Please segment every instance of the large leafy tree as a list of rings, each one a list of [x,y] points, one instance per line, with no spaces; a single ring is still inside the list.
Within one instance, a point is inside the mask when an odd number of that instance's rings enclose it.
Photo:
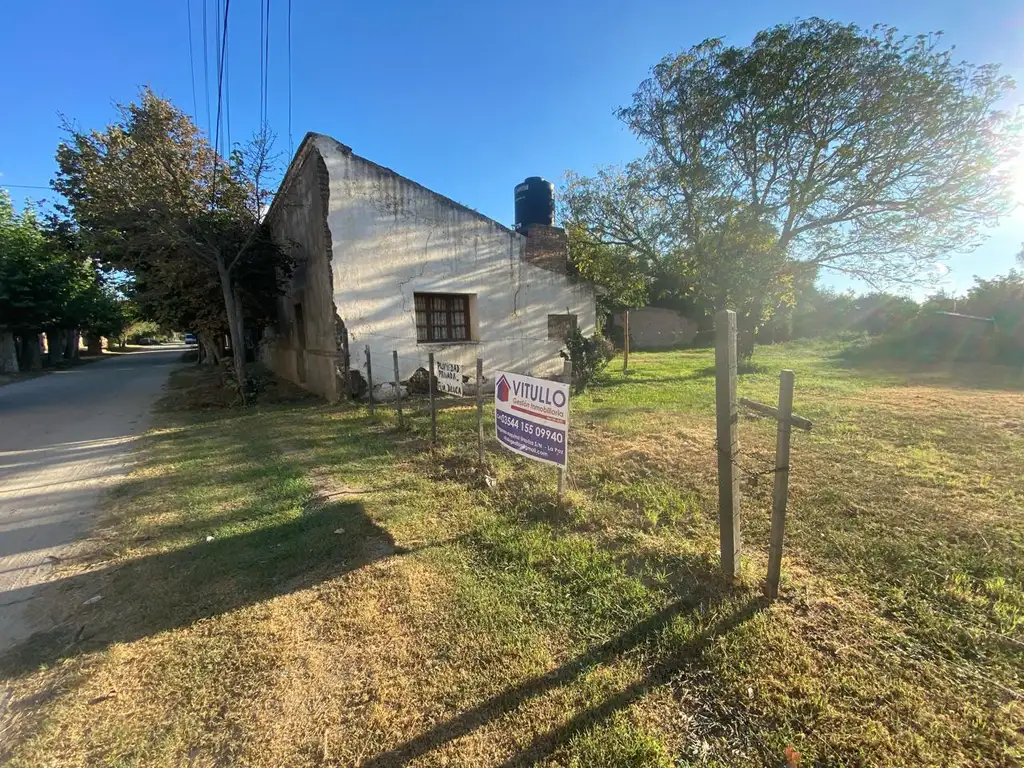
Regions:
[[[590,178],[573,178],[567,193],[570,219],[585,226],[594,241],[633,249],[657,271],[672,270],[719,306],[723,300],[736,305],[753,325],[765,316],[758,297],[784,295],[786,275],[827,268],[880,284],[918,280],[935,259],[976,247],[984,229],[1010,210],[1009,183],[1003,170],[1016,151],[1021,119],[995,108],[1013,84],[994,67],[957,62],[938,36],[904,37],[885,25],[868,30],[815,18],[782,25],[759,33],[749,46],[734,47],[714,38],[659,62],[619,116],[647,148],[646,155],[619,171],[605,170]]]
[[[643,306],[648,296],[648,271],[633,251],[624,247],[597,242],[590,238],[585,228],[577,224],[568,228],[567,233],[571,265],[577,275],[601,287],[597,300],[599,312],[602,316],[621,310]]]
[[[77,335],[81,330],[96,335],[114,335],[122,325],[124,310],[123,298],[103,274],[94,260],[75,247],[63,228],[42,222],[31,207],[26,207],[20,214],[15,212],[8,195],[0,191],[0,344],[0,371],[16,372],[20,366],[14,337],[22,338],[21,364],[31,367],[38,363],[38,335],[45,331],[49,336],[51,361],[59,362],[67,351],[75,352]]]
[[[268,194],[264,179],[270,171],[272,137],[265,131],[226,161],[213,150],[188,116],[169,102],[145,88],[137,102],[118,107],[118,120],[101,131],[84,132],[67,125],[69,137],[57,150],[58,173],[52,185],[67,198],[63,210],[95,250],[111,267],[132,273],[135,280],[135,297],[143,314],[167,326],[198,329],[206,351],[216,355],[215,339],[227,331],[230,336],[237,379],[244,398],[246,321],[260,322],[272,314],[279,279],[288,272],[288,262],[260,221]]]
[[[45,239],[33,211],[29,209],[18,215],[6,191],[0,190],[0,373],[16,373],[19,368],[14,336],[23,334],[27,329],[40,329],[48,322],[54,311],[54,271],[46,256]]]

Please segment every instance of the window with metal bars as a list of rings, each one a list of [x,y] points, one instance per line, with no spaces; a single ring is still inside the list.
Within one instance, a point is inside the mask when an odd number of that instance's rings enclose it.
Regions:
[[[471,340],[469,307],[471,298],[467,295],[453,294],[415,293],[415,302],[418,343],[454,342]]]

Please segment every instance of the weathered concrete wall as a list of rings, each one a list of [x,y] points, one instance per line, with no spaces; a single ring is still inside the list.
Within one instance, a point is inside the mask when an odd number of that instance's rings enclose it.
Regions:
[[[338,355],[333,298],[334,289],[330,267],[331,239],[326,220],[328,187],[327,168],[315,147],[309,145],[281,198],[274,205],[269,215],[269,223],[279,244],[295,259],[294,273],[287,293],[279,299],[277,327],[266,331],[261,349],[262,359],[277,373],[332,401],[340,396],[336,366]],[[301,305],[302,328],[298,316],[297,305]]]
[[[591,285],[525,261],[526,238],[475,212],[360,157],[326,136],[313,139],[325,162],[330,180],[328,225],[333,238],[334,301],[348,329],[353,367],[364,371],[364,347],[370,345],[376,383],[392,378],[392,350],[398,350],[402,380],[428,363],[428,352],[434,352],[437,358],[473,367],[478,356],[485,361],[485,377],[492,379],[494,370],[504,369],[545,375],[562,371],[561,339],[548,339],[548,314],[576,313],[582,332],[589,334],[595,330],[595,297]],[[414,293],[418,292],[470,294],[471,341],[456,343],[417,343]]]
[[[692,342],[698,331],[697,323],[670,309],[652,307],[630,310],[629,317],[629,325],[631,348],[638,350],[651,350],[675,348]],[[621,312],[614,315],[613,322],[616,327],[623,328],[623,317]]]

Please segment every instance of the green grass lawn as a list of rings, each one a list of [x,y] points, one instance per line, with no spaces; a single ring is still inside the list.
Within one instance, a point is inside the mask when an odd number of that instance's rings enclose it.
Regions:
[[[758,349],[755,371],[740,377],[739,395],[773,404],[782,367],[796,370],[795,411],[816,422],[811,434],[795,433],[782,597],[768,608],[759,597],[766,567],[774,423],[747,415],[740,422],[744,541],[743,579],[735,586],[719,578],[712,357],[710,350],[633,354],[628,375],[617,359],[591,390],[574,400],[566,504],[554,503],[555,472],[498,449],[489,408],[487,468],[478,470],[472,407],[444,410],[439,419],[440,446],[430,448],[428,419],[420,412],[400,431],[394,412],[297,400],[234,410],[180,411],[205,384],[197,369],[182,372],[146,445],[144,466],[110,499],[109,519],[91,556],[66,568],[46,599],[66,606],[63,625],[0,659],[12,701],[0,753],[12,766],[251,766],[390,765],[729,766],[798,765],[1019,765],[1024,753],[1024,376],[1004,369],[869,369],[844,366],[836,345],[812,343]]]

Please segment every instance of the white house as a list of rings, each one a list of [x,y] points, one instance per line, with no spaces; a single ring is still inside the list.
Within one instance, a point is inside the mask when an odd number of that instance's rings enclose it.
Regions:
[[[427,365],[430,351],[441,361],[460,363],[471,371],[478,357],[484,361],[485,379],[491,382],[496,369],[545,375],[562,371],[560,352],[567,329],[575,322],[588,335],[595,331],[595,293],[592,285],[568,275],[567,241],[562,229],[537,222],[524,228],[522,234],[353,153],[350,148],[326,136],[309,133],[299,147],[266,217],[277,240],[291,253],[297,264],[285,295],[279,300],[278,322],[264,333],[260,357],[277,373],[332,401],[346,391],[349,370],[366,377],[365,348],[370,347],[375,385],[393,379],[392,352],[397,350],[402,381]]]

